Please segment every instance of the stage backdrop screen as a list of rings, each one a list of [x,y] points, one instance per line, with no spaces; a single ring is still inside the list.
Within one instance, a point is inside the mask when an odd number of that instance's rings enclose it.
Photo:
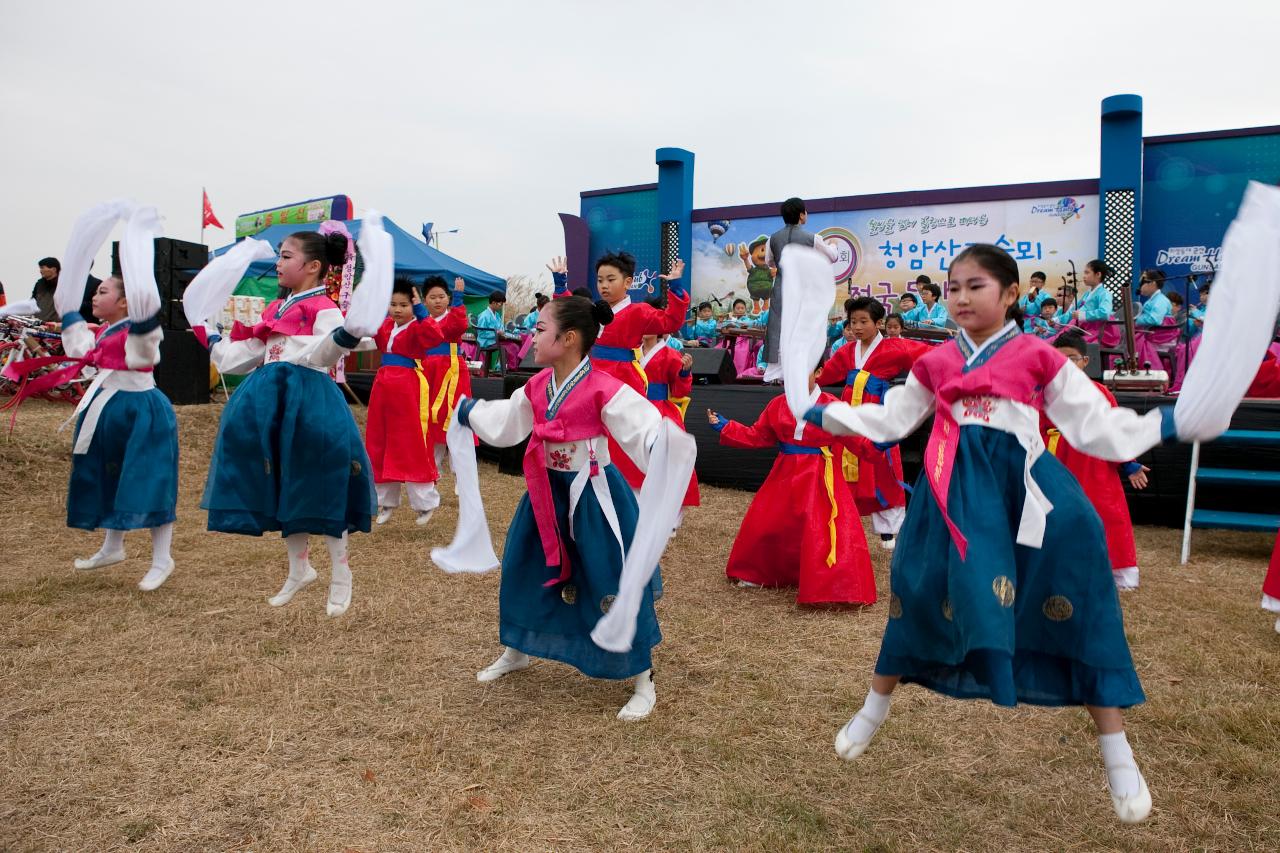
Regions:
[[[636,271],[631,295],[633,299],[650,299],[658,293],[660,238],[658,215],[658,195],[656,187],[596,195],[584,195],[581,199],[581,216],[588,224],[590,235],[589,256],[591,268],[587,277],[594,293],[595,272],[594,268],[596,261],[607,252],[627,251],[636,258]]]
[[[811,214],[806,227],[838,245],[841,257],[832,265],[834,303],[841,303],[847,294],[873,296],[888,305],[904,292],[916,292],[915,279],[922,273],[944,288],[950,260],[970,243],[987,242],[1004,247],[1018,262],[1024,282],[1035,271],[1045,271],[1050,288],[1055,290],[1070,273],[1072,261],[1081,273],[1086,262],[1097,257],[1098,213],[1097,195],[1072,198],[1053,197],[820,213]],[[784,226],[780,216],[734,220],[694,221],[692,285],[694,301],[718,301],[726,311],[737,296],[752,301],[748,286],[748,275],[765,260],[759,241]],[[755,280],[757,293],[764,273],[757,271]]]
[[[1171,277],[1181,277],[1191,273],[1207,273],[1217,266],[1223,235],[1235,215],[1249,179],[1272,184],[1280,183],[1280,133],[1148,144],[1144,150],[1144,170],[1141,260],[1143,268],[1158,267]],[[1173,288],[1182,293],[1185,279],[1176,280]],[[1192,304],[1199,301],[1193,287],[1188,295]]]

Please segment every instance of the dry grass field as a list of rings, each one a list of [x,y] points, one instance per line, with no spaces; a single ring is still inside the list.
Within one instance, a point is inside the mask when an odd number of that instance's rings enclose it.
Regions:
[[[1114,820],[1092,729],[1082,709],[998,709],[903,688],[873,749],[853,765],[837,760],[831,745],[836,729],[860,705],[886,616],[884,601],[864,611],[803,611],[787,591],[740,591],[723,581],[723,563],[750,494],[707,487],[663,563],[667,594],[658,607],[666,640],[655,653],[659,706],[648,721],[624,725],[613,718],[629,692],[626,685],[589,680],[548,661],[484,687],[473,676],[497,654],[497,576],[449,577],[428,564],[428,548],[450,537],[456,517],[452,494],[426,530],[415,527],[407,507],[384,528],[353,539],[354,604],[343,619],[324,616],[328,556],[313,548],[322,580],[279,611],[265,604],[287,573],[282,541],[207,534],[198,504],[220,406],[179,408],[183,456],[175,573],[161,590],[144,595],[135,588],[150,559],[145,532],[126,537],[130,561],[98,572],[76,573],[70,562],[97,549],[99,537],[65,528],[62,514],[71,436],[54,432],[70,409],[36,401],[24,407],[12,436],[0,440],[0,850],[342,851],[493,850],[1280,850],[1280,637],[1257,606],[1270,537],[1223,532],[1198,534],[1192,566],[1177,566],[1178,532],[1154,527],[1138,530],[1144,588],[1123,598],[1133,651],[1150,700],[1129,715],[1130,737],[1156,800],[1151,821],[1131,828]],[[483,488],[497,545],[524,486],[484,464]],[[873,549],[881,592],[887,591],[887,556]]]

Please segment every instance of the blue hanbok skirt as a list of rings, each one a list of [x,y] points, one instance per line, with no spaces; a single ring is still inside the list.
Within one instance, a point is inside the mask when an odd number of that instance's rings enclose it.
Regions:
[[[875,670],[957,698],[985,698],[997,704],[1129,706],[1145,701],[1127,644],[1102,523],[1075,479],[1057,459],[1045,452],[1034,464],[1032,475],[1052,505],[1041,549],[1018,545],[1015,541],[1025,493],[1023,478],[1025,452],[1013,434],[970,424],[962,428],[948,499],[950,515],[968,541],[967,561],[961,560],[923,473],[914,492],[892,561],[890,614]]]
[[[154,388],[144,391],[116,391],[103,407],[87,453],[73,454],[67,500],[67,525],[72,528],[129,530],[161,526],[174,521],[177,497],[178,445],[176,418],[170,402],[160,390]],[[79,436],[84,418],[83,412],[76,425],[75,436]]]
[[[208,530],[253,535],[278,529],[285,536],[302,533],[339,537],[349,531],[369,531],[375,499],[371,468],[357,425],[342,394],[328,374],[284,362],[273,362],[255,370],[237,389],[223,411],[201,506],[208,511]]]
[[[617,679],[631,677],[651,668],[651,649],[662,641],[653,602],[661,589],[660,573],[656,572],[640,607],[635,638],[630,653],[616,653],[603,650],[590,639],[590,633],[615,598],[622,567],[622,554],[593,489],[588,486],[580,497],[574,516],[574,539],[569,536],[569,491],[576,472],[548,471],[560,534],[568,550],[572,574],[567,582],[546,588],[545,582],[558,576],[559,570],[545,565],[544,552],[528,494],[522,498],[509,529],[504,548],[500,589],[500,642],[532,656],[565,662],[591,677]],[[630,546],[638,518],[638,509],[634,495],[621,473],[611,464],[604,468],[625,545]]]

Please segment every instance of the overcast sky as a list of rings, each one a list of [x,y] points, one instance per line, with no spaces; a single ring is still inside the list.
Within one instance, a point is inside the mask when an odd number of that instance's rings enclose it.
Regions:
[[[579,212],[578,191],[655,181],[654,149],[676,145],[696,152],[695,206],[704,207],[772,200],[1097,176],[1099,101],[1112,93],[1142,94],[1147,135],[1280,123],[1280,65],[1275,58],[1280,6],[1270,0],[1143,3],[1077,1],[1068,3],[906,2],[808,4],[799,2],[382,2],[47,2],[0,0],[0,277],[12,297],[28,295],[40,256],[62,254],[72,220],[92,203],[123,195],[160,206],[169,237],[198,239],[201,186],[207,187],[218,216],[231,229],[237,213],[333,194],[349,194],[359,211],[374,206],[414,234],[426,219],[461,232],[443,237],[443,250],[498,275],[536,272],[564,247],[557,212]],[[209,229],[205,242],[222,246],[235,234]]]

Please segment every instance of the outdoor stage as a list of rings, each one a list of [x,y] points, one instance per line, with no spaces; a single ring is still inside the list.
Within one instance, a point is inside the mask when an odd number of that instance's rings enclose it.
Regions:
[[[781,387],[743,384],[708,384],[693,386],[686,427],[698,442],[697,476],[702,483],[746,490],[758,490],[778,454],[771,451],[746,451],[722,447],[704,415],[708,407],[733,420],[752,424],[771,399],[782,392]],[[1178,443],[1155,448],[1139,460],[1150,468],[1148,489],[1140,492],[1125,488],[1134,523],[1182,527],[1184,518],[1191,445]],[[1197,505],[1217,509],[1259,513],[1280,513],[1280,496],[1274,489],[1201,483],[1198,490]],[[1256,447],[1215,447],[1211,444],[1202,448],[1201,465],[1275,471],[1280,468],[1280,451]],[[1231,429],[1270,429],[1280,420],[1280,400],[1244,400],[1232,419]],[[504,399],[522,386],[532,374],[522,373],[499,377],[472,377],[473,392],[478,399]],[[927,421],[901,445],[907,483],[914,483],[919,471],[922,450],[932,423]],[[1120,405],[1142,412],[1160,405],[1172,405],[1177,398],[1158,394],[1121,392],[1115,395]],[[502,451],[481,445],[479,455],[497,462],[504,473],[520,474],[523,445]],[[360,373],[348,376],[349,383],[362,400],[367,400],[373,374]],[[840,388],[826,389],[837,396]]]

